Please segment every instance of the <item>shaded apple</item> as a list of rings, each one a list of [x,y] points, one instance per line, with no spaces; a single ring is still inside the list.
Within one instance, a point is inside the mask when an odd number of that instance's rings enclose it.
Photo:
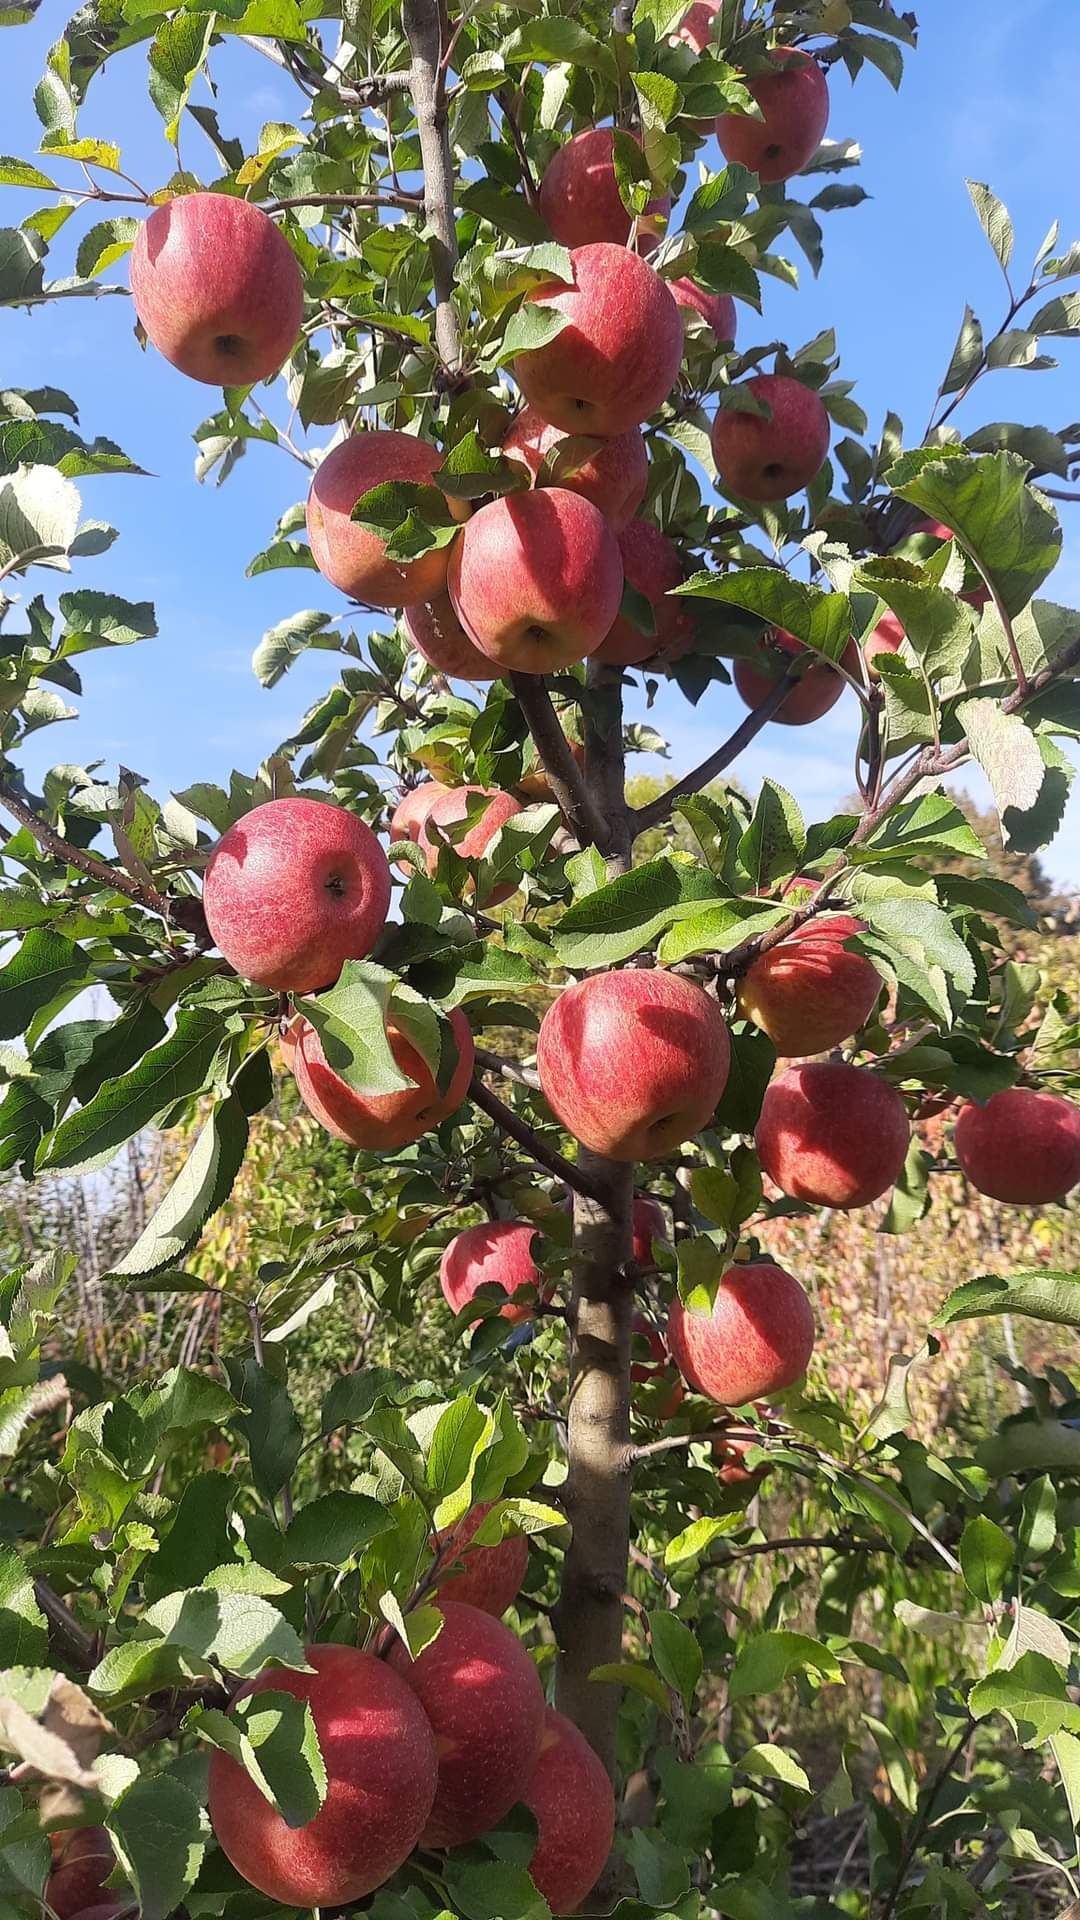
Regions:
[[[726,113],[716,120],[716,137],[726,159],[753,170],[764,185],[786,181],[802,170],[815,154],[828,126],[829,94],[825,75],[815,59],[796,48],[778,47],[768,52],[769,68],[743,76],[747,88],[761,112],[761,119],[744,114]]]
[[[633,665],[657,655],[677,655],[691,646],[696,631],[690,602],[672,596],[672,590],[682,584],[687,574],[679,551],[668,538],[648,522],[636,520],[620,534],[618,540],[626,582],[647,600],[653,612],[655,632],[646,634],[620,611],[594,656],[610,664]]]
[[[223,387],[246,386],[274,375],[295,346],[303,315],[303,284],[297,259],[283,234],[260,208],[234,195],[201,192],[179,197],[153,210],[137,231],[130,261],[130,283],[136,314],[152,345],[178,369],[199,382]]]
[[[873,1072],[850,1065],[822,1062],[790,1067],[768,1086],[754,1137],[764,1171],[787,1196],[815,1205],[846,1210],[869,1205],[896,1182],[904,1166],[910,1138],[909,1118],[899,1091]]]
[[[448,592],[443,592],[430,602],[420,603],[405,610],[404,624],[412,644],[428,663],[447,676],[477,682],[489,682],[501,677],[499,666],[476,647],[460,622]]]
[[[671,39],[673,45],[680,41],[689,45],[697,53],[702,53],[712,44],[712,24],[721,9],[720,0],[694,0]],[[708,123],[711,131],[713,122]]]
[[[763,634],[753,656],[740,658],[733,663],[734,684],[742,700],[753,711],[760,707],[791,666],[793,658],[807,651],[803,643],[782,629],[774,628]],[[845,680],[828,661],[820,658],[804,670],[771,718],[774,723],[790,726],[812,724],[834,707],[844,692]],[[858,653],[853,641],[849,642],[840,662],[847,672],[858,675]]]
[[[651,1266],[653,1262],[653,1241],[658,1240],[667,1243],[669,1239],[667,1220],[663,1207],[655,1197],[649,1194],[635,1193],[632,1204],[632,1259],[641,1266]]]
[[[644,260],[622,247],[597,243],[572,252],[573,281],[542,283],[525,294],[525,305],[539,304],[565,316],[567,324],[546,344],[518,353],[512,369],[525,398],[546,421],[570,433],[614,437],[642,424],[663,402],[678,379],[684,335],[679,311],[667,286]]]
[[[107,1830],[99,1825],[65,1830],[49,1835],[54,1863],[47,1885],[46,1897],[58,1920],[75,1920],[85,1909],[110,1898],[106,1891],[106,1884],[117,1863],[115,1853]]]
[[[545,1710],[544,1728],[539,1755],[522,1798],[538,1823],[538,1842],[528,1869],[534,1884],[556,1916],[574,1913],[594,1887],[608,1859],[614,1839],[615,1803],[611,1782],[602,1763],[574,1723],[550,1707]]]
[[[440,843],[430,832],[432,826],[445,830],[459,856],[466,860],[479,860],[504,824],[523,810],[520,801],[511,793],[474,785],[446,789],[432,801],[419,825],[417,842],[425,856],[429,876],[434,877],[438,867]],[[468,818],[470,800],[475,796],[487,797],[489,804],[463,836],[455,837],[451,830]],[[517,881],[495,887],[485,904],[495,905],[509,898],[517,889]]]
[[[785,499],[809,485],[819,471],[829,451],[830,419],[818,394],[798,380],[786,375],[758,374],[744,384],[751,395],[770,409],[768,415],[727,407],[716,411],[710,440],[720,482],[726,488],[751,502],[774,502]]]
[[[627,248],[633,236],[634,220],[620,197],[613,159],[614,129],[595,126],[578,133],[557,150],[545,170],[539,192],[539,211],[554,239],[569,250],[595,243],[611,243]],[[644,253],[654,247],[671,210],[671,195],[653,197],[637,224],[638,249]]]
[[[342,807],[302,797],[286,797],[256,806],[232,825],[220,839],[208,863],[203,883],[203,906],[213,943],[243,978],[279,992],[309,993],[335,983],[346,961],[369,955],[385,924],[392,890],[386,854],[365,822]]]
[[[440,1266],[440,1285],[447,1304],[456,1316],[484,1285],[500,1286],[512,1298],[499,1310],[501,1318],[516,1324],[533,1318],[535,1298],[542,1278],[531,1254],[536,1228],[521,1221],[484,1222],[461,1231],[444,1249]],[[513,1298],[522,1287],[530,1291],[520,1300]]]
[[[526,1577],[529,1557],[529,1541],[525,1534],[507,1534],[495,1545],[471,1547],[469,1543],[491,1510],[492,1502],[476,1504],[454,1527],[445,1529],[436,1536],[437,1546],[449,1571],[438,1580],[437,1604],[449,1600],[473,1606],[496,1617],[502,1616],[517,1598]]]
[[[449,789],[437,780],[426,780],[405,792],[395,808],[390,820],[389,837],[391,845],[408,840],[418,844],[421,827],[435,801]],[[410,875],[414,870],[409,861],[399,858],[391,863]]]
[[[894,655],[898,652],[906,636],[906,631],[902,623],[893,611],[887,609],[863,643],[863,656],[870,679],[880,678],[876,664],[876,655],[884,653]]]
[[[537,758],[517,784],[515,791],[526,804],[554,801],[554,793],[548,773]],[[572,758],[580,769],[584,766],[584,744],[578,740],[569,743]]]
[[[646,1389],[644,1408],[660,1420],[670,1419],[678,1409],[685,1397],[683,1385],[675,1370],[670,1353],[662,1336],[645,1314],[639,1312],[634,1315],[632,1323],[632,1356],[630,1371],[631,1382]]]
[[[345,1645],[311,1646],[305,1654],[313,1674],[270,1668],[242,1690],[244,1696],[283,1691],[310,1705],[327,1774],[327,1797],[316,1816],[301,1828],[290,1828],[237,1761],[215,1747],[210,1758],[209,1811],[216,1838],[236,1871],[260,1892],[290,1908],[331,1907],[360,1899],[390,1877],[414,1849],[430,1815],[437,1784],[436,1744],[431,1725],[415,1693],[389,1663]]]
[[[736,337],[736,304],[730,295],[711,294],[688,277],[669,281],[670,290],[680,309],[688,309],[700,315],[710,327],[718,344],[733,343]]]
[[[535,483],[559,486],[584,497],[601,512],[614,532],[618,532],[631,521],[644,495],[648,479],[648,459],[644,439],[637,426],[608,439],[571,434],[544,421],[534,407],[526,406],[518,413],[502,443],[501,454],[526,466]],[[541,477],[545,467],[552,473],[549,481]]]
[[[413,1043],[390,1021],[387,1026],[387,1039],[396,1065],[414,1084],[389,1094],[362,1094],[354,1090],[328,1063],[317,1031],[305,1020],[293,1054],[293,1069],[299,1093],[306,1108],[331,1134],[357,1148],[386,1151],[409,1145],[453,1115],[465,1101],[474,1066],[474,1043],[466,1016],[457,1008],[449,1016],[451,1030],[458,1049],[458,1059],[446,1089],[441,1093],[432,1070]]]
[[[1034,1206],[1062,1200],[1080,1181],[1080,1109],[1068,1099],[1037,1089],[1016,1087],[996,1093],[985,1104],[965,1103],[957,1117],[955,1129],[956,1154],[965,1176],[980,1193],[1007,1204]]]
[[[677,1295],[671,1305],[667,1330],[668,1346],[688,1385],[723,1406],[740,1406],[789,1387],[805,1373],[814,1345],[814,1321],[809,1299],[798,1281],[771,1260],[731,1266],[721,1280],[710,1312],[689,1309]]]
[[[753,960],[737,987],[739,1010],[767,1034],[781,1057],[802,1057],[828,1051],[856,1033],[869,1017],[882,990],[882,979],[868,957],[845,949],[844,941],[866,930],[862,922],[850,915],[836,914],[810,920]]]
[[[384,537],[351,519],[352,510],[365,492],[392,481],[431,485],[443,462],[437,447],[414,435],[380,428],[356,434],[331,449],[316,471],[307,501],[307,526],[313,556],[320,572],[333,585],[352,598],[380,608],[400,608],[435,599],[445,589],[449,548],[435,548],[408,563],[388,560]],[[463,518],[469,510],[461,503],[450,501],[451,512]]]
[[[577,663],[596,650],[618,613],[623,585],[623,565],[617,540],[601,513],[579,493],[554,487],[506,495],[479,509],[459,538],[450,564],[449,589],[457,614],[477,646],[502,669],[541,675]]]

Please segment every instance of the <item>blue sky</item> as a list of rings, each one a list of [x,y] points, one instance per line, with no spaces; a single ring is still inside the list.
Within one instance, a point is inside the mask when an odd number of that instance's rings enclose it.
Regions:
[[[32,741],[31,775],[56,762],[119,761],[147,776],[160,797],[197,779],[225,780],[232,765],[250,771],[334,677],[333,655],[311,654],[270,694],[259,688],[250,672],[250,654],[264,630],[300,606],[341,608],[340,598],[312,572],[285,572],[245,581],[244,564],[268,540],[279,513],[305,492],[306,472],[279,450],[255,444],[223,489],[195,484],[191,432],[214,407],[215,395],[136,347],[127,299],[111,298],[2,314],[4,386],[61,385],[80,403],[82,431],[112,437],[154,478],[83,481],[84,512],[120,526],[122,539],[100,560],[77,563],[77,582],[156,602],[161,636],[134,649],[86,656],[80,719]],[[1009,206],[1016,224],[1018,271],[1023,271],[1055,215],[1065,244],[1080,237],[1080,174],[1072,161],[1080,7],[1063,0],[923,0],[921,43],[899,96],[869,67],[853,90],[844,75],[833,78],[830,135],[860,140],[868,203],[826,217],[826,260],[818,282],[804,269],[798,292],[768,280],[765,317],[741,309],[740,341],[783,336],[794,347],[835,324],[843,363],[875,428],[890,406],[906,421],[908,444],[918,443],[968,299],[990,332],[1003,315],[1004,283],[967,200],[965,176],[988,182]],[[811,729],[768,728],[735,769],[749,788],[768,772],[792,789],[812,817],[822,817],[851,791],[856,718],[853,696]],[[167,180],[176,162],[146,92],[145,50],[136,48],[94,81],[79,130],[121,141],[125,168],[152,190]],[[1065,341],[1059,372],[991,374],[959,417],[969,431],[986,420],[1017,418],[1061,427],[1080,413],[1080,346]],[[30,160],[41,137],[30,95],[67,12],[46,0],[32,26],[5,30],[5,149]],[[299,99],[280,73],[254,51],[233,45],[215,59],[222,127],[248,140],[265,119],[293,119]],[[691,710],[675,691],[663,692],[651,718],[671,742],[674,771],[705,757],[744,713],[732,689],[717,689]],[[1079,508],[1064,505],[1066,552],[1048,593],[1080,605]],[[1046,861],[1055,879],[1080,886],[1080,795]],[[70,221],[49,260],[55,276],[95,216],[89,211]],[[213,156],[193,126],[184,134],[183,163],[213,178]],[[38,204],[34,194],[4,188],[0,219],[12,224]],[[33,590],[61,590],[65,580],[37,571]],[[275,394],[267,404],[284,420],[284,398]]]

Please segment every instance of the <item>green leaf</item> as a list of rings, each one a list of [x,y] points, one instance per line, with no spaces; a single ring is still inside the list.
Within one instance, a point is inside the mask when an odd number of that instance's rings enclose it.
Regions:
[[[183,1727],[227,1753],[247,1772],[259,1790],[291,1828],[301,1828],[311,1821],[324,1803],[329,1782],[310,1703],[285,1692],[267,1690],[236,1702],[228,1715],[215,1709],[193,1710]]]
[[[136,219],[129,217],[116,217],[94,225],[81,239],[76,256],[76,272],[82,280],[95,278],[130,252],[140,224]]]
[[[951,1291],[932,1323],[936,1326],[944,1326],[964,1320],[1014,1314],[1080,1330],[1080,1274],[1041,1270],[1008,1276],[989,1274],[970,1279]]]
[[[691,1705],[704,1665],[702,1652],[694,1633],[674,1612],[656,1609],[648,1615],[650,1643],[653,1661],[667,1684],[680,1695],[687,1707]]]
[[[268,688],[275,687],[302,652],[311,647],[339,652],[344,644],[339,631],[327,632],[332,620],[331,614],[314,610],[305,610],[293,614],[265,633],[254,653],[252,661],[253,672],[262,686]]]
[[[398,1069],[390,1049],[386,1028],[390,997],[396,983],[393,975],[370,962],[350,961],[345,963],[336,986],[317,997],[302,997],[295,1003],[318,1032],[328,1063],[356,1093],[382,1095],[405,1090],[414,1084]]]
[[[767,777],[762,783],[750,823],[739,843],[738,856],[755,892],[765,891],[778,880],[796,874],[806,848],[806,831],[801,812],[793,796]]]
[[[60,595],[58,604],[63,623],[60,657],[65,658],[109,646],[127,646],[145,638],[155,637],[158,632],[154,606],[151,602],[133,603],[117,596],[88,589]]]
[[[591,1670],[588,1677],[591,1682],[607,1683],[630,1689],[645,1696],[666,1715],[670,1715],[671,1703],[668,1691],[658,1674],[649,1667],[627,1663],[611,1663],[598,1666]]]
[[[156,1631],[164,1640],[200,1662],[212,1662],[227,1672],[242,1677],[255,1676],[270,1662],[298,1670],[305,1665],[303,1645],[296,1631],[271,1602],[257,1594],[239,1591],[229,1592],[208,1585],[168,1595],[146,1610],[142,1623]]]
[[[117,1276],[147,1276],[180,1263],[197,1242],[206,1221],[225,1202],[243,1163],[249,1132],[247,1115],[239,1097],[233,1095],[218,1105],[197,1136],[185,1164],[132,1247],[111,1270]]]
[[[973,456],[956,449],[923,450],[903,456],[885,477],[893,491],[950,528],[1011,616],[1022,611],[1059,561],[1062,538],[1060,525],[1050,502],[1029,483],[1029,466],[1020,456],[1006,452]]]
[[[1046,771],[1036,736],[1020,716],[1005,714],[996,700],[979,698],[959,703],[956,715],[967,736],[973,756],[988,777],[1003,826],[1003,837],[1008,845],[1004,816],[1010,807],[1024,813],[1035,807],[1044,782]]]
[[[299,1510],[285,1534],[284,1555],[289,1563],[297,1566],[340,1568],[352,1560],[363,1546],[393,1525],[392,1515],[375,1500],[366,1494],[344,1491],[334,1491],[321,1496]]]
[[[736,1701],[774,1692],[793,1674],[800,1673],[815,1676],[820,1684],[841,1683],[842,1673],[836,1657],[821,1641],[800,1633],[778,1630],[759,1634],[743,1642],[731,1674],[729,1697]]]
[[[182,1009],[172,1034],[158,1046],[150,1050],[133,1070],[105,1082],[88,1105],[69,1116],[48,1139],[39,1163],[42,1168],[88,1171],[107,1162],[119,1146],[156,1120],[183,1099],[201,1091],[207,1083],[225,1036],[220,1016],[210,1008]]]
[[[57,190],[55,183],[38,168],[32,164],[10,156],[0,156],[0,185],[42,189],[52,192]]]
[[[492,366],[499,367],[509,364],[519,354],[536,350],[547,345],[558,336],[569,322],[569,317],[554,307],[538,301],[530,301],[511,316]]]
[[[835,592],[828,593],[795,579],[784,570],[771,567],[748,567],[727,575],[698,573],[676,590],[681,595],[734,605],[784,630],[830,660],[839,659],[852,633],[851,607],[846,595]]]
[[[1009,1536],[986,1515],[976,1514],[966,1524],[959,1544],[959,1556],[965,1584],[977,1600],[987,1603],[998,1600],[1014,1562],[1013,1544]]]
[[[502,45],[502,54],[508,65],[526,65],[536,61],[541,63],[568,62],[576,67],[596,70],[612,81],[615,77],[615,61],[611,50],[571,18],[550,16],[529,21],[509,35]]]
[[[1073,292],[1055,298],[1039,310],[1029,323],[1031,331],[1041,336],[1060,337],[1075,337],[1080,331],[1080,293]]]
[[[206,59],[216,22],[215,13],[198,14],[185,11],[164,20],[158,28],[148,54],[148,80],[151,99],[166,124],[166,138],[176,146],[180,122],[194,82]]]
[[[850,858],[857,862],[893,859],[899,854],[908,859],[952,857],[958,855],[981,859],[986,855],[983,843],[954,801],[941,792],[934,792],[894,807],[865,843],[851,849]]]
[[[204,1856],[210,1824],[193,1793],[176,1778],[163,1774],[140,1776],[114,1804],[107,1817],[109,1830],[136,1892],[142,1920],[167,1920],[197,1878]]]
[[[547,1902],[534,1886],[525,1866],[502,1860],[478,1864],[458,1864],[458,1856],[451,1855],[447,1868],[447,1880],[455,1911],[467,1920],[550,1920],[551,1912]],[[436,1915],[433,1920],[447,1920],[443,1915]]]
[[[963,389],[981,364],[984,348],[982,328],[978,319],[971,308],[967,306],[953,353],[946,374],[939,391],[942,396],[953,394]]]
[[[805,1771],[791,1752],[768,1743],[755,1746],[742,1754],[737,1762],[739,1770],[750,1775],[775,1781],[782,1785],[793,1787],[808,1793],[812,1791],[809,1779]]]
[[[1080,1733],[1080,1707],[1071,1702],[1066,1691],[1065,1677],[1054,1663],[1038,1652],[1027,1652],[1011,1669],[995,1671],[975,1684],[969,1696],[969,1707],[975,1718],[981,1719],[1000,1711],[1012,1724],[1022,1745],[1029,1748],[1041,1745],[1046,1739],[1063,1731]]]
[[[893,947],[926,969],[938,968],[963,996],[969,995],[975,986],[975,966],[967,947],[944,912],[932,902],[919,898],[864,900],[861,904],[861,917]]]
[[[495,1433],[493,1416],[479,1408],[471,1395],[464,1394],[446,1407],[438,1419],[428,1448],[426,1472],[427,1485],[441,1503],[437,1519],[440,1527],[459,1517],[471,1503],[472,1474],[478,1455]],[[453,1504],[453,1513],[441,1510],[454,1494],[460,1496]]]
[[[1014,239],[1013,223],[1006,208],[988,186],[969,180],[965,184],[982,227],[1003,270],[1007,270],[1012,254]]]
[[[235,1423],[244,1436],[249,1449],[255,1485],[269,1499],[274,1499],[285,1485],[294,1470],[303,1442],[303,1430],[284,1383],[250,1357],[231,1361],[227,1363],[232,1390],[249,1410],[247,1417]]]
[[[559,963],[573,969],[615,965],[652,944],[664,929],[693,913],[703,900],[716,899],[722,890],[705,870],[662,858],[633,870],[575,900],[556,924],[552,935]]]
[[[1040,1559],[1049,1554],[1055,1542],[1057,1530],[1057,1503],[1055,1486],[1047,1474],[1030,1483],[1024,1490],[1021,1503],[1022,1515],[1019,1536],[1020,1543],[1026,1557]]]
[[[47,1006],[67,988],[89,978],[89,961],[77,945],[60,934],[39,927],[28,932],[10,961],[0,971],[0,1039],[22,1037],[36,1012]]]
[[[150,1603],[190,1581],[198,1583],[231,1558],[235,1537],[230,1530],[229,1515],[236,1484],[224,1473],[210,1472],[194,1476],[185,1486],[170,1527],[156,1555],[148,1562],[143,1577],[144,1594]]]
[[[48,1635],[45,1617],[37,1602],[33,1582],[17,1552],[0,1544],[0,1667],[33,1666],[43,1665],[48,1659]]]

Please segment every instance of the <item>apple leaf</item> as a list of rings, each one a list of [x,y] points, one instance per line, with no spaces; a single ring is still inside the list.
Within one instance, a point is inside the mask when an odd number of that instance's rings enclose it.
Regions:
[[[401,1092],[416,1084],[400,1071],[391,1051],[386,1029],[391,994],[397,984],[393,975],[369,961],[347,961],[335,986],[317,997],[301,997],[296,1004],[318,1033],[328,1064],[354,1092],[369,1097]]]
[[[183,1728],[223,1751],[244,1768],[262,1795],[292,1829],[302,1827],[315,1817],[326,1798],[327,1774],[310,1703],[285,1692],[265,1691],[237,1702],[228,1715],[217,1709],[195,1709],[188,1715]]]
[[[749,567],[732,574],[697,573],[676,590],[677,594],[732,604],[793,635],[807,647],[832,660],[839,659],[852,633],[852,615],[849,601],[844,593],[828,593],[793,578],[786,571],[772,567]]]
[[[951,529],[1009,615],[1020,613],[1056,565],[1061,553],[1062,529],[1050,502],[1030,484],[1029,463],[1014,453],[1002,452],[973,456],[958,448],[920,449],[902,456],[885,477],[895,493]]]

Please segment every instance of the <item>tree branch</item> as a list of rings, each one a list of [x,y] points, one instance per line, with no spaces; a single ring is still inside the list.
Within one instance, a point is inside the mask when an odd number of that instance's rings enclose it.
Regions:
[[[599,1193],[599,1186],[581,1165],[570,1162],[549,1146],[535,1129],[518,1115],[487,1087],[478,1075],[474,1075],[468,1096],[499,1128],[517,1142],[547,1171],[563,1182],[576,1193],[593,1197]]]
[[[674,810],[680,798],[698,792],[727,768],[775,715],[800,676],[789,669],[770,691],[761,705],[752,710],[732,734],[714,753],[655,800],[631,813],[632,830],[635,836],[666,821]]]
[[[975,1716],[968,1714],[961,1730],[925,1790],[903,1846],[895,1878],[881,1909],[879,1920],[893,1920],[911,1865],[946,1783],[965,1750],[976,1726]]]
[[[523,712],[556,801],[571,831],[582,846],[593,844],[604,849],[608,840],[608,823],[603,813],[594,805],[583,772],[576,762],[542,677],[511,671],[510,678],[517,701]]]
[[[442,363],[453,372],[461,368],[462,342],[453,292],[458,253],[455,221],[455,183],[441,73],[443,53],[443,16],[438,0],[403,0],[402,17],[412,56],[410,88],[417,122],[424,182],[424,211],[428,234],[436,301],[435,336]]]
[[[31,807],[4,782],[0,782],[0,805],[28,830],[41,848],[58,860],[158,915],[167,922],[180,924],[197,938],[208,940],[200,903],[194,899],[166,896],[156,888],[135,880],[123,870],[69,843],[53,828],[38,817]]]
[[[97,1664],[97,1643],[94,1635],[82,1627],[68,1606],[43,1579],[35,1579],[34,1586],[37,1601],[52,1626],[66,1643],[73,1662],[88,1672]]]
[[[475,1047],[475,1060],[487,1070],[528,1088],[535,1089],[540,1085],[538,1074],[534,1070],[525,1068],[487,1049]]]
[[[422,202],[419,194],[389,190],[384,192],[352,193],[343,194],[327,192],[291,197],[263,203],[261,209],[270,216],[294,208],[312,206],[329,206],[369,208],[375,209],[390,205],[414,213],[420,210]]]

